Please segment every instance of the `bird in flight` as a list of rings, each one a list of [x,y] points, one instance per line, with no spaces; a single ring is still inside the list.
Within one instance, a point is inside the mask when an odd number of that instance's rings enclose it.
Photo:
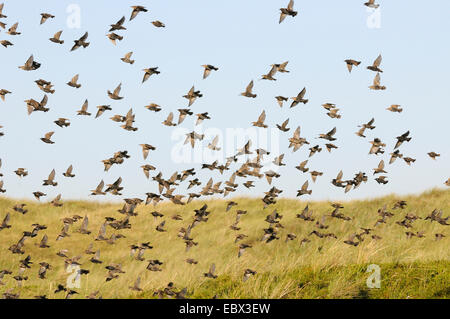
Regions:
[[[41,18],[40,23],[41,25],[45,23],[48,19],[52,19],[56,17],[55,16],[51,14],[47,13],[41,13]]]
[[[74,51],[81,47],[86,48],[90,45],[90,43],[86,41],[88,37],[88,32],[87,32],[77,40],[74,40],[74,44],[72,48],[71,47],[71,51]]]
[[[368,0],[368,2],[364,3],[364,5],[370,8],[377,9],[379,6],[379,4],[377,4],[376,5],[375,0]]]
[[[287,16],[295,17],[296,16],[298,12],[293,10],[294,4],[294,0],[290,0],[286,8],[280,8],[281,13],[280,14],[279,24],[281,24]]]

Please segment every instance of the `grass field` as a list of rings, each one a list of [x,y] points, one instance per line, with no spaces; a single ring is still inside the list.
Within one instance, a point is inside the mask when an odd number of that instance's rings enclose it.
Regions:
[[[139,205],[136,210],[138,216],[130,217],[132,228],[117,231],[107,226],[107,236],[120,233],[125,236],[113,244],[94,240],[106,216],[123,219],[124,215],[117,212],[121,205],[86,202],[65,202],[60,208],[34,202],[0,199],[0,219],[10,212],[12,228],[0,230],[0,270],[11,270],[13,274],[4,276],[0,294],[10,289],[24,299],[44,294],[49,298],[65,298],[65,293],[53,293],[59,283],[65,285],[68,275],[64,266],[64,258],[55,254],[62,249],[68,249],[68,257],[81,256],[81,268],[89,270],[89,274],[81,276],[80,288],[74,288],[79,293],[72,298],[84,298],[98,289],[102,298],[154,298],[153,293],[173,282],[177,290],[187,287],[187,298],[320,298],[450,298],[450,255],[448,226],[422,219],[436,209],[442,209],[445,217],[450,214],[450,190],[432,190],[417,196],[390,196],[371,200],[344,202],[341,212],[352,219],[348,221],[328,217],[324,223],[330,227],[324,230],[318,229],[315,222],[308,222],[295,217],[306,207],[307,202],[284,199],[264,210],[260,199],[236,198],[232,200],[240,204],[225,212],[227,201],[217,200],[206,201],[210,213],[209,220],[194,227],[190,236],[199,244],[186,252],[184,240],[177,236],[179,229],[187,226],[193,221],[194,211],[202,206],[203,201],[180,206],[169,203],[161,203],[155,207]],[[275,209],[282,215],[279,239],[266,243],[261,241],[263,230],[269,225],[264,219]],[[81,225],[81,220],[70,226],[68,237],[55,241],[63,226],[62,219],[74,215],[89,216],[90,236],[77,232]],[[47,229],[40,231],[38,235],[25,241],[25,254],[13,254],[8,248],[19,240],[23,231],[31,231],[34,223],[46,225]],[[381,269],[381,287],[369,289],[365,283],[369,275],[366,271],[369,264],[378,264]],[[343,243],[352,233],[361,232],[360,227],[375,229],[357,247]],[[309,206],[316,220],[333,211],[329,202],[309,202]],[[139,261],[130,256],[130,245],[150,242],[154,248],[144,252],[145,261]],[[23,273],[28,277],[20,288],[13,276],[18,274],[19,264],[27,255],[31,256],[32,266]],[[125,273],[110,281],[105,281],[108,271],[104,267],[111,263],[120,263]],[[384,224],[373,226],[379,218],[377,210],[385,205],[394,215]],[[413,228],[406,229],[395,222],[403,220],[406,213],[413,213],[422,218],[413,222]],[[100,249],[102,264],[94,264],[88,260],[93,256],[83,253],[94,242],[93,250]],[[149,259],[157,259],[163,262],[160,273],[146,270]],[[45,279],[38,278],[39,263],[44,261],[52,265]],[[241,219],[238,231],[230,229],[238,209],[248,211]],[[202,274],[207,272],[213,262],[216,266],[217,279],[205,278]],[[309,233],[314,230],[335,234],[337,238],[319,238]],[[25,215],[12,210],[13,205],[26,202],[28,211]],[[424,238],[407,238],[405,231],[424,231]],[[140,275],[142,291],[136,292],[128,289]],[[50,248],[39,248],[38,244],[44,234],[48,235]],[[242,242],[252,246],[238,259],[238,246]],[[258,273],[245,281],[241,280],[247,267]],[[408,203],[405,209],[391,209],[400,198]],[[166,232],[158,232],[155,228],[164,219]],[[234,243],[237,233],[249,236],[237,244]],[[164,217],[156,219],[149,213],[156,211],[163,213]],[[187,257],[199,261],[195,266],[184,261]],[[296,234],[296,239],[286,242],[287,233]],[[179,214],[184,220],[172,220],[173,214]],[[440,240],[435,239],[435,233],[446,235]],[[372,239],[371,235],[381,236],[379,240]],[[311,241],[300,244],[305,237]]]

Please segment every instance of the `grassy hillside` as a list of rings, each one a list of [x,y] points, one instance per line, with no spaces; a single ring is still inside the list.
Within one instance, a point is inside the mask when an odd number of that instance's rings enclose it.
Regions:
[[[130,217],[131,229],[117,230],[107,226],[107,238],[116,233],[125,235],[113,244],[94,240],[106,216],[122,219],[126,217],[116,211],[122,206],[87,202],[66,202],[59,208],[33,202],[0,199],[0,219],[10,212],[12,228],[0,230],[0,270],[9,269],[13,274],[4,276],[0,294],[11,288],[23,298],[45,295],[49,298],[64,298],[66,293],[53,293],[58,284],[65,284],[68,275],[64,267],[64,258],[55,254],[62,249],[68,249],[68,257],[81,256],[81,268],[91,272],[81,277],[81,286],[73,298],[83,298],[98,289],[103,298],[150,298],[157,289],[163,288],[172,281],[177,289],[187,287],[189,298],[322,298],[448,298],[450,294],[450,258],[448,226],[422,219],[412,222],[413,228],[407,229],[397,224],[408,213],[413,213],[424,219],[434,209],[442,209],[445,217],[450,214],[450,190],[433,190],[418,196],[397,197],[391,196],[372,200],[345,202],[341,211],[350,221],[328,217],[325,222],[329,229],[319,229],[315,225],[318,220],[334,211],[329,202],[310,202],[309,207],[316,221],[309,222],[295,217],[306,207],[306,202],[284,199],[264,210],[259,199],[238,198],[233,200],[240,204],[225,212],[227,201],[218,200],[195,202],[182,206],[162,202],[157,207],[140,205],[136,209],[138,216]],[[209,220],[194,227],[190,236],[199,244],[186,252],[184,240],[177,236],[179,229],[188,226],[193,221],[194,211],[204,204],[208,204]],[[265,229],[270,225],[264,219],[275,209],[283,216],[278,234],[280,239],[266,243],[260,241]],[[69,227],[69,236],[55,241],[63,226],[62,219],[73,215],[88,216],[90,236],[77,232],[81,225],[81,219]],[[32,231],[34,222],[48,227],[33,238],[27,238],[24,248],[25,254],[13,254],[8,248],[19,240],[23,231]],[[368,264],[378,264],[381,268],[381,289],[369,289],[366,285]],[[375,229],[357,247],[343,243],[353,232],[361,233],[360,227]],[[27,255],[31,256],[32,266],[23,273],[28,277],[21,288],[13,277],[18,274],[19,264]],[[144,252],[145,261],[139,261],[130,256],[130,245],[150,242],[153,248]],[[108,271],[104,267],[111,263],[120,263],[125,273],[110,281],[105,281]],[[384,224],[373,227],[379,217],[376,211],[385,205],[394,215]],[[84,254],[90,243],[94,243],[93,250],[101,250],[102,265],[89,262],[92,255]],[[39,263],[45,261],[52,265],[45,279],[38,279]],[[163,262],[160,273],[145,269],[150,259],[157,259]],[[230,229],[238,209],[248,211],[241,218],[238,231]],[[205,278],[204,274],[213,262],[216,266],[217,279]],[[24,215],[13,210],[13,205],[26,202],[28,212]],[[322,233],[334,233],[337,238],[320,238],[310,234],[314,229]],[[407,238],[405,231],[424,231],[424,238]],[[141,293],[129,290],[138,276],[141,276]],[[242,277],[247,267],[258,273],[243,283]],[[238,259],[238,246],[241,242],[252,246]],[[48,244],[51,248],[39,248],[38,244],[45,233],[49,237]],[[405,209],[391,209],[400,198],[408,203]],[[154,228],[164,220],[166,232],[159,232]],[[235,245],[236,234],[244,234],[249,236]],[[163,213],[164,217],[156,219],[149,213],[156,211]],[[286,242],[287,233],[296,234],[296,239]],[[185,263],[187,257],[199,261],[196,265]],[[435,233],[446,235],[440,240],[435,239]],[[183,220],[175,220],[170,217],[179,214]],[[309,238],[310,242],[300,244],[303,238]],[[372,235],[381,236],[379,240],[371,239]]]

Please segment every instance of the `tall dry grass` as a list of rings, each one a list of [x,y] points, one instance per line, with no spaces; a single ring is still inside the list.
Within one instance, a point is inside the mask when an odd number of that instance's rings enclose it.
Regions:
[[[338,239],[328,238],[322,239],[308,235],[315,227],[315,222],[307,222],[295,217],[308,203],[296,200],[282,199],[275,205],[264,210],[259,199],[234,198],[240,205],[225,213],[226,200],[208,200],[209,221],[195,226],[191,235],[199,245],[186,252],[183,240],[177,237],[178,230],[190,224],[194,215],[193,210],[202,206],[204,201],[194,202],[184,206],[162,203],[157,206],[137,206],[138,216],[131,218],[132,228],[118,231],[108,227],[107,234],[120,233],[126,236],[113,245],[93,240],[107,215],[121,220],[124,216],[118,213],[119,205],[84,202],[65,202],[62,208],[26,201],[29,212],[24,215],[12,211],[12,207],[22,201],[0,199],[0,218],[11,212],[11,228],[0,231],[0,269],[10,269],[17,275],[19,261],[30,254],[34,265],[24,273],[29,277],[20,288],[11,276],[5,276],[0,292],[12,287],[24,298],[45,294],[49,298],[62,298],[64,294],[53,294],[58,283],[65,284],[68,276],[64,266],[64,259],[55,255],[58,250],[69,249],[69,257],[81,255],[82,268],[90,271],[89,275],[82,275],[78,298],[82,298],[98,289],[103,298],[149,298],[155,290],[174,282],[178,288],[188,287],[190,297],[270,298],[332,297],[336,298],[367,297],[367,292],[364,288],[366,266],[371,263],[380,264],[391,277],[383,277],[383,283],[389,289],[395,287],[406,292],[369,292],[376,297],[404,297],[413,295],[412,288],[422,289],[416,296],[428,296],[427,288],[431,285],[436,296],[449,296],[444,284],[449,278],[448,272],[450,256],[448,227],[422,219],[415,222],[412,231],[425,231],[425,238],[407,238],[405,228],[395,224],[409,211],[423,218],[436,208],[442,209],[445,215],[450,214],[450,190],[432,190],[417,196],[398,197],[394,195],[371,200],[345,202],[343,212],[351,221],[327,218],[326,223],[330,227],[325,231],[335,233]],[[386,224],[376,227],[374,233],[383,239],[376,241],[368,237],[357,248],[342,243],[350,234],[360,231],[360,227],[372,228],[378,218],[377,209],[385,205],[389,208],[400,198],[409,204],[404,210],[389,210],[395,214]],[[130,258],[130,245],[149,241],[154,248],[145,252],[145,258],[163,261],[162,272],[153,272],[146,270],[147,263]],[[264,230],[268,225],[263,219],[275,209],[283,215],[280,239],[267,244],[260,241]],[[76,215],[89,216],[91,235],[76,233],[82,222],[75,223],[69,230],[70,236],[60,241],[55,240],[62,227],[62,218]],[[31,231],[33,222],[48,226],[37,237],[25,240],[25,255],[13,254],[7,249],[20,238],[23,231]],[[109,282],[105,282],[107,271],[104,267],[110,263],[121,263],[126,273]],[[324,214],[330,215],[332,208],[328,202],[309,202],[309,206],[317,220]],[[95,250],[100,249],[103,263],[99,265],[89,262],[90,257],[83,252],[93,241]],[[253,245],[239,259],[235,236],[239,233],[249,235],[243,242]],[[48,271],[47,279],[39,279],[37,273],[41,261],[49,262],[54,268]],[[238,232],[228,228],[234,221],[237,209],[248,210],[247,214],[242,216]],[[203,277],[212,263],[216,264],[218,278],[214,280]],[[128,289],[140,275],[143,292],[136,293]],[[258,274],[244,283],[242,278],[245,268],[256,270]],[[48,235],[50,248],[42,249],[36,246],[44,234]],[[159,233],[154,229],[164,219],[167,232]],[[296,234],[298,239],[285,243],[287,233]],[[156,220],[149,213],[156,210],[165,216]],[[190,265],[185,262],[186,257],[198,260],[198,265]],[[436,242],[434,233],[444,233],[446,237]],[[174,214],[182,215],[183,221],[177,221],[170,218]],[[411,278],[407,269],[421,270]],[[300,239],[310,238],[310,243],[300,245]],[[429,277],[435,270],[439,273],[432,281]]]

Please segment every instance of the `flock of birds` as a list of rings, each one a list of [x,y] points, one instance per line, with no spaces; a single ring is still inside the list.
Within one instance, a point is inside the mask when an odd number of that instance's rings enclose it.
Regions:
[[[158,185],[159,193],[146,193],[144,198],[125,198],[123,207],[117,212],[125,216],[121,219],[114,217],[107,217],[101,226],[96,237],[91,236],[89,228],[89,218],[76,215],[62,219],[62,229],[55,241],[63,240],[77,223],[82,224],[74,231],[94,239],[85,251],[90,263],[101,264],[100,249],[94,249],[94,245],[102,241],[112,245],[118,240],[125,238],[119,231],[132,228],[132,217],[137,215],[135,210],[138,205],[156,205],[165,198],[177,205],[185,205],[193,200],[213,195],[227,196],[239,189],[237,178],[266,178],[269,185],[281,175],[273,170],[262,172],[261,160],[271,152],[260,148],[252,151],[252,141],[250,140],[223,164],[216,162],[202,164],[201,169],[216,170],[222,174],[226,171],[233,171],[228,180],[214,182],[212,177],[204,184],[197,178],[195,168],[173,173],[169,178],[164,178],[162,173],[150,176],[157,168],[149,164],[142,165],[143,174]],[[13,254],[28,255],[19,263],[17,274],[9,269],[0,270],[0,286],[5,276],[12,275],[20,288],[28,278],[27,273],[33,264],[31,255],[26,254],[26,242],[46,230],[47,226],[35,223],[30,231],[25,230],[17,242],[12,243],[8,250]],[[186,252],[198,245],[191,233],[193,228],[208,221],[209,207],[205,204],[196,210],[192,221],[178,231],[178,236],[186,244]],[[374,241],[382,238],[374,233],[377,226],[386,222],[393,215],[386,206],[378,210],[379,219],[372,228],[363,228],[342,242],[351,246],[357,246],[369,236]],[[326,232],[326,218],[317,219],[307,205],[296,217],[306,222],[314,222],[317,229],[299,241],[301,245],[307,244],[313,235],[319,238],[338,238],[335,234]],[[48,112],[48,94],[55,94],[54,86],[50,81],[38,78],[35,83],[45,94],[40,101],[31,98],[25,101],[29,116],[35,112]],[[162,123],[166,126],[177,126],[193,113],[189,107],[204,95],[193,87],[183,96],[188,102],[188,108],[179,109],[178,121],[171,111]],[[265,217],[269,227],[263,230],[261,242],[266,243],[280,239],[283,226],[281,222],[282,216],[276,210]],[[345,179],[341,170],[331,182],[333,186],[341,188],[348,192],[367,182],[369,177],[363,172],[357,172],[352,179]],[[413,139],[408,131],[396,138],[396,143],[390,156],[389,165],[399,158],[411,165],[416,159],[401,154],[400,145]],[[103,179],[90,194],[96,196],[108,194],[122,196],[122,178],[118,178],[114,183],[105,185]],[[294,97],[276,96],[276,101],[281,108],[290,100],[290,108],[308,103],[306,87]],[[386,90],[380,81],[382,57],[380,54],[367,69],[375,73],[373,84],[368,87],[372,90]],[[406,237],[424,237],[424,233],[410,230],[414,221],[422,217],[408,212],[397,224],[406,228]],[[155,291],[154,296],[162,297],[186,298],[187,288],[179,290],[170,282],[166,288]],[[134,126],[135,116],[131,110],[125,115],[114,115],[109,119],[122,124],[121,128],[130,131],[139,130]],[[108,171],[112,166],[121,164],[131,156],[126,150],[115,152],[111,157],[103,160],[104,170]],[[130,253],[137,261],[145,261],[144,252],[153,248],[149,242],[130,244]],[[124,38],[116,32],[127,30],[123,16],[119,21],[110,25],[108,39],[114,44]],[[310,145],[297,126],[289,140],[289,147],[295,152],[305,145]],[[240,203],[230,200],[224,208],[226,212],[236,209],[236,219],[230,228],[238,233],[241,218],[247,211],[237,209]],[[261,199],[264,209],[274,205],[282,190],[271,186]],[[337,127],[317,136],[324,141],[328,153],[339,147],[335,145]],[[275,81],[277,74],[287,73],[287,62],[272,65],[268,73],[261,76],[262,80]],[[69,256],[69,251],[64,249],[55,253],[64,260],[65,267],[72,265],[83,266],[82,256]],[[382,159],[373,171],[376,181],[381,184],[388,183],[385,163]],[[108,264],[105,282],[113,280],[125,273],[120,264]],[[385,153],[386,143],[375,137],[370,143],[369,154],[376,156]],[[238,258],[253,246],[244,242],[247,235],[239,233],[235,237]],[[435,210],[425,219],[445,226],[449,225],[449,217],[443,217],[443,210]],[[303,173],[309,173],[313,182],[324,173],[308,169],[308,159],[301,162],[296,169]],[[338,203],[332,203],[333,210],[329,216],[346,222],[352,219],[341,212],[343,206]],[[298,14],[291,0],[286,8],[281,8],[279,23],[283,22],[287,16],[294,17]],[[366,131],[375,129],[375,118],[361,125],[355,135],[366,139]],[[73,43],[71,51],[89,47],[88,31]],[[19,68],[24,71],[35,71],[42,65],[32,56]],[[338,119],[342,116],[335,104],[326,102],[323,106],[330,118]],[[44,281],[47,273],[54,267],[43,260],[39,264],[37,276]],[[195,147],[196,141],[203,140],[205,136],[194,131],[186,135],[185,143]],[[53,168],[41,186],[54,187],[58,185],[56,172]],[[163,219],[155,229],[159,232],[166,233],[164,214],[154,210],[151,214],[155,219]],[[156,259],[148,261],[147,270],[154,272],[163,271],[163,262]],[[189,189],[203,185],[198,192],[191,192],[186,195],[176,193],[176,189],[182,182]],[[79,292],[59,283],[54,293],[64,292],[68,298]],[[142,82],[161,73],[156,66],[144,70]],[[112,100],[121,100],[121,83],[112,91],[108,91],[107,96]],[[252,80],[240,95],[249,98],[256,98]],[[267,129],[265,110],[251,125]],[[133,6],[129,20],[133,20],[140,14],[148,11],[144,6]],[[149,144],[140,144],[144,160],[157,148]],[[203,80],[220,69],[209,64],[204,64]],[[307,179],[297,192],[297,197],[312,193]],[[0,231],[14,227],[9,222],[11,213],[7,212],[0,225]],[[98,105],[95,119],[112,110],[111,105]],[[80,116],[91,116],[87,99],[76,114]],[[63,45],[62,31],[58,31],[49,39],[53,44]],[[42,249],[50,249],[50,240],[45,233],[37,244]],[[28,213],[27,205],[23,203],[12,207],[13,213],[24,214]],[[16,22],[5,32],[11,36],[20,36],[19,26]],[[360,65],[360,61],[348,58],[345,62],[349,72]],[[53,122],[60,128],[70,127],[69,118],[59,118]],[[75,75],[66,85],[75,89],[80,89],[79,75]],[[42,143],[53,144],[52,138],[55,132],[51,130],[41,138]],[[241,156],[255,155],[239,167],[231,169]],[[197,113],[196,125],[210,118],[210,113]],[[206,146],[213,151],[220,150],[217,136]],[[53,207],[62,207],[63,203],[60,194],[49,202]],[[12,288],[3,293],[4,298],[18,298],[19,294]],[[66,178],[75,178],[74,168],[71,164],[62,175]],[[322,151],[322,146],[316,145],[309,148],[309,158]],[[214,263],[203,277],[217,279]],[[244,281],[255,275],[258,271],[246,269],[242,272]],[[284,132],[290,131],[288,119],[275,127]],[[29,173],[26,168],[18,168],[13,172],[24,179]],[[0,28],[6,30],[5,15],[0,4]],[[131,51],[120,59],[123,63],[134,64]],[[55,17],[51,14],[42,12],[40,25]],[[149,111],[160,112],[163,108],[153,103],[146,106]],[[141,292],[139,276],[129,289]],[[408,203],[404,201],[398,201],[391,209],[404,209]],[[401,105],[390,105],[388,111],[402,113]],[[283,166],[284,153],[274,159],[273,164]],[[0,89],[0,98],[4,101],[11,92],[6,89]],[[38,189],[33,194],[38,201],[47,195]],[[254,181],[247,180],[241,184],[248,189],[254,187]],[[286,242],[295,240],[298,235],[291,233],[285,235]],[[151,22],[156,28],[164,28],[165,24],[158,20]],[[8,40],[1,40],[0,44],[6,48],[14,44]],[[373,9],[379,6],[371,0],[364,4]],[[101,298],[99,291],[95,291],[87,298]],[[428,152],[429,157],[436,159],[441,155],[435,152]],[[186,263],[195,265],[198,261],[187,257]],[[435,233],[435,239],[439,240],[446,236],[442,233]],[[79,275],[89,274],[90,270],[81,268]],[[0,192],[5,193],[4,183],[0,180]],[[172,219],[182,221],[181,215],[173,215]],[[114,233],[107,237],[107,228],[113,229]],[[444,183],[450,187],[450,178]],[[35,298],[47,298],[44,294]]]

